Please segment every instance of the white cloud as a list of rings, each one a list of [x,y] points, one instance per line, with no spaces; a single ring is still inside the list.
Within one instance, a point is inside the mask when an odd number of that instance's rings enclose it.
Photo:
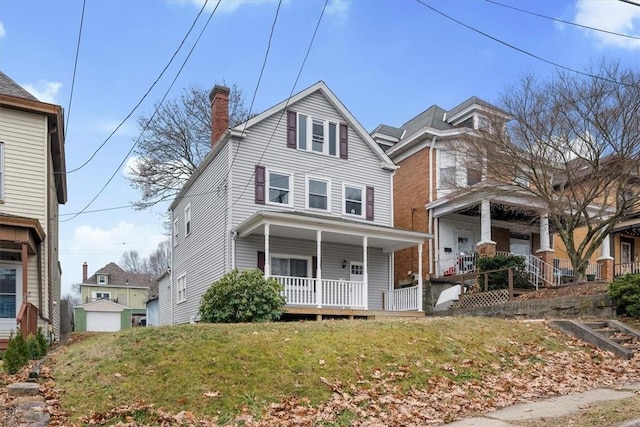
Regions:
[[[158,244],[168,238],[162,233],[159,225],[150,223],[136,224],[126,221],[122,221],[110,228],[103,228],[99,226],[83,225],[75,228],[70,242],[65,242],[61,239],[60,257],[63,273],[63,293],[69,292],[71,285],[82,281],[82,262],[87,262],[89,275],[111,262],[119,263],[121,257],[124,252],[135,250],[142,257],[147,257],[157,248]]]
[[[123,168],[122,173],[124,177],[128,179],[131,178],[132,174],[133,173],[139,169],[139,157],[135,156],[130,156],[127,160]]]
[[[0,38],[4,38],[6,36],[6,32],[3,24],[0,21]]]
[[[56,97],[59,91],[63,84],[59,82],[49,82],[44,80],[40,80],[35,84],[21,84],[22,87],[33,95],[41,101],[43,102],[52,103],[56,104]]]
[[[351,4],[351,0],[330,0],[326,8],[325,12],[329,17],[333,18],[335,23],[340,24],[344,24],[348,18]]]
[[[575,22],[583,25],[614,32],[636,36],[640,36],[640,8],[620,1],[598,0],[578,0],[576,4],[576,11]],[[628,49],[640,49],[640,40],[589,30],[583,30],[604,46],[613,46]]]

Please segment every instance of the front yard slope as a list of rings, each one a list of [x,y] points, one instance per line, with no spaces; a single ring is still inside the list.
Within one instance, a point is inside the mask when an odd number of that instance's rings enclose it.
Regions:
[[[479,318],[441,318],[411,321],[338,321],[225,325],[204,324],[132,329],[112,334],[104,334],[73,344],[53,358],[53,375],[60,391],[62,407],[68,410],[72,419],[98,414],[136,402],[137,414],[149,404],[175,415],[185,410],[195,419],[207,419],[217,423],[239,423],[250,425],[310,424],[323,425],[415,425],[436,424],[501,407],[519,401],[556,394],[565,394],[601,385],[611,385],[640,378],[640,358],[622,361],[612,355],[585,345],[550,329],[542,322],[524,322]]]

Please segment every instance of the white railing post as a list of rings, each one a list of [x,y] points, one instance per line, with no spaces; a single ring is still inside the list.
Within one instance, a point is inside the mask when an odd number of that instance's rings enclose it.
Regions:
[[[364,288],[363,286],[364,309],[368,311],[368,237],[363,235],[363,276]]]
[[[316,303],[318,308],[322,308],[322,299],[323,289],[321,269],[321,245],[322,231],[317,230],[316,237],[317,247],[317,251],[316,258],[317,256],[316,277],[316,284],[315,288],[316,294]]]
[[[418,247],[418,255],[419,259],[418,274],[419,274],[417,291],[418,291],[417,299],[418,305],[418,311],[423,311],[423,306],[422,302],[423,294],[423,271],[422,266],[423,266],[422,262],[423,252],[423,243],[420,243]]]

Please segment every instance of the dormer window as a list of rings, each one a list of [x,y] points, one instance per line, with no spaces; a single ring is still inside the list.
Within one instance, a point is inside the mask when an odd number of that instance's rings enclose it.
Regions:
[[[108,277],[109,276],[100,274],[98,275],[97,276],[97,283],[100,285],[106,285],[108,282]]]

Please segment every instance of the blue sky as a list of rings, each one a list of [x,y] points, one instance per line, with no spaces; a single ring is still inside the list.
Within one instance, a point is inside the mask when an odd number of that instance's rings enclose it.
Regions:
[[[368,131],[381,123],[399,126],[431,105],[450,108],[473,95],[494,103],[505,88],[529,71],[544,78],[554,71],[554,66],[512,49],[446,18],[414,0],[330,0],[295,92],[323,79]],[[204,2],[200,0],[87,0],[71,107],[69,103],[82,7],[81,0],[0,0],[0,69],[40,99],[62,105],[68,112],[66,151],[68,171],[82,165],[142,98],[180,43]],[[624,67],[640,69],[640,40],[596,32],[526,14],[483,0],[421,0],[428,5],[472,27],[548,61],[581,70],[603,58],[620,62]],[[278,4],[278,0],[223,0],[170,92],[169,98],[178,96],[182,88],[195,84],[207,89],[217,82],[235,83],[245,92],[247,107],[254,92]],[[164,237],[161,218],[165,205],[141,212],[128,208],[83,214],[60,224],[60,246],[64,292],[81,279],[82,262],[88,262],[90,274],[110,261],[118,262],[124,251],[137,250],[146,257]],[[116,177],[87,211],[127,205],[139,198],[125,178],[125,168],[118,168],[138,135],[135,117],[153,112],[153,103],[163,97],[217,1],[211,0],[174,63],[137,110],[87,166],[68,175],[69,203],[61,207],[61,222],[83,209],[116,170]],[[264,73],[252,111],[261,111],[284,99],[290,94],[325,0],[283,0]],[[559,0],[555,1],[495,0],[502,3],[555,18],[640,37],[640,7],[614,0]]]

